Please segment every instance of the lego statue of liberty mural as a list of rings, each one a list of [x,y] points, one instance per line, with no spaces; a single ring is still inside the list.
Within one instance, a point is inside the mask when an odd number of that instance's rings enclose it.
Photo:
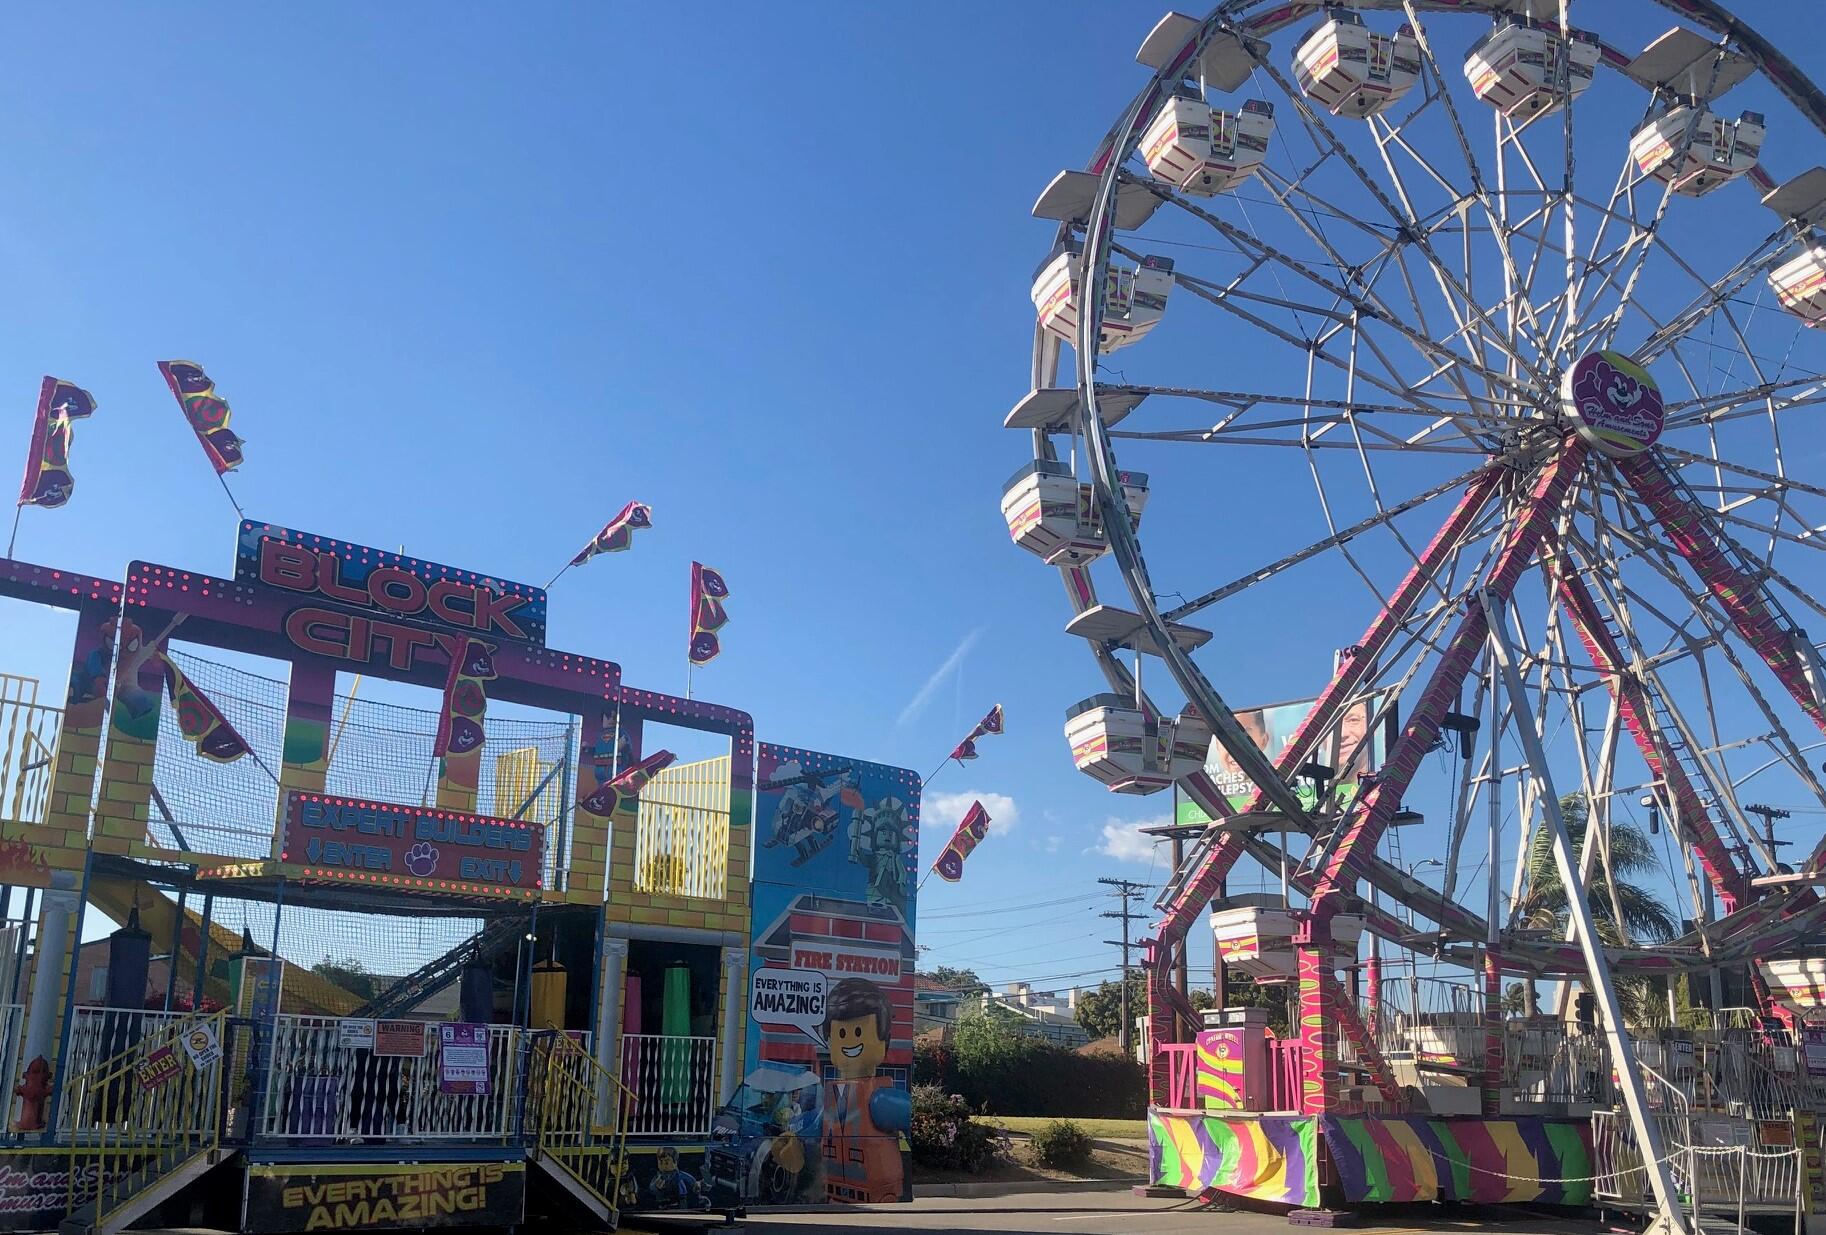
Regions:
[[[867,875],[867,892],[869,903],[890,906],[904,918],[907,910],[915,861],[912,847],[915,843],[916,829],[910,820],[907,804],[897,797],[886,797],[869,807],[857,812],[851,822],[849,860],[863,867]]]

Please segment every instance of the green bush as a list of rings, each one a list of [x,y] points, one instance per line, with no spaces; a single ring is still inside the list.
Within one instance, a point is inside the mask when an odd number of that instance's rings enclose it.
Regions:
[[[1089,1160],[1092,1146],[1091,1139],[1081,1126],[1070,1120],[1052,1119],[1031,1134],[1031,1144],[1034,1156],[1040,1165],[1056,1169],[1072,1169],[1083,1165]]]
[[[913,1107],[909,1139],[914,1162],[937,1169],[978,1172],[1008,1158],[1007,1136],[1001,1130],[973,1120],[970,1108],[960,1095],[947,1093],[936,1085],[918,1084],[912,1090]]]
[[[1131,1059],[1114,1054],[1082,1054],[1063,1049],[1024,1032],[1019,1018],[995,1011],[962,1016],[945,1043],[925,1040],[915,1044],[914,1083],[931,1083],[960,1096],[970,1108],[999,1115],[1095,1118],[1141,1118],[1146,1111],[1146,1080],[1142,1068]]]

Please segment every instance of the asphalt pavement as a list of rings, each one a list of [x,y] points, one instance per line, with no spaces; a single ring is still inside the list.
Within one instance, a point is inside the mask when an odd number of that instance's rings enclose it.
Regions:
[[[1138,1198],[1124,1191],[1055,1193],[1034,1190],[991,1198],[923,1198],[906,1205],[859,1206],[821,1212],[753,1216],[734,1228],[712,1227],[708,1230],[738,1230],[744,1235],[853,1235],[881,1231],[959,1235],[1020,1232],[1065,1235],[1298,1235],[1309,1228],[1292,1227],[1285,1216],[1203,1208],[1184,1200]],[[1414,1215],[1390,1216],[1382,1223],[1365,1222],[1356,1229],[1381,1235],[1466,1235],[1477,1230],[1489,1235],[1598,1235],[1598,1224],[1518,1215],[1515,1221],[1491,1222],[1488,1210],[1462,1220],[1417,1220]],[[657,1224],[647,1228],[632,1216],[625,1228],[680,1233],[691,1228]]]

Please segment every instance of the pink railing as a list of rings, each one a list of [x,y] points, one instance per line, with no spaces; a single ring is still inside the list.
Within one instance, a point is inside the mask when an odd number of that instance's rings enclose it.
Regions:
[[[1195,1092],[1196,1049],[1195,1043],[1160,1043],[1155,1048],[1167,1065],[1169,1077],[1167,1108],[1177,1110],[1195,1110],[1198,1104]]]
[[[1296,1111],[1300,1109],[1303,1046],[1299,1040],[1271,1040],[1269,1042],[1269,1110],[1277,1112]]]

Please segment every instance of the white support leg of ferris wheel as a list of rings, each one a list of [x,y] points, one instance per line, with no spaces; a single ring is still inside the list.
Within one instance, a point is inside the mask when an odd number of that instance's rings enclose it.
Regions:
[[[1578,863],[1561,811],[1546,757],[1514,651],[1510,645],[1498,604],[1489,594],[1480,592],[1477,597],[1485,612],[1491,645],[1508,695],[1516,703],[1511,717],[1530,769],[1540,785],[1541,810],[1553,834],[1553,852],[1559,876],[1567,892],[1569,914],[1584,956],[1633,1130],[1656,1203],[1656,1218],[1650,1229],[1660,1235],[1688,1235],[1658,1128],[1650,1116],[1646,1091],[1618,1003],[1607,958],[1595,930],[1584,882],[1579,878]]]

